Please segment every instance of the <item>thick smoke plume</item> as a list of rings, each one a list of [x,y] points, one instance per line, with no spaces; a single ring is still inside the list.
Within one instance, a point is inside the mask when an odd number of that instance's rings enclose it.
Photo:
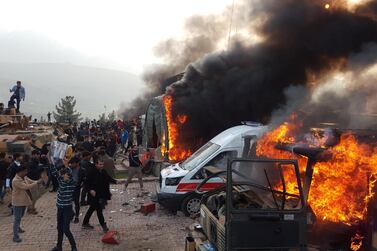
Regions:
[[[248,41],[246,36],[233,41],[231,48],[225,51],[206,55],[187,66],[183,78],[167,87],[167,93],[173,96],[173,115],[184,114],[188,115],[188,121],[182,126],[179,140],[195,148],[197,143],[193,139],[207,140],[222,130],[238,124],[242,121],[255,121],[264,123],[277,122],[281,116],[294,110],[301,110],[306,114],[308,123],[318,123],[325,120],[342,123],[344,127],[356,126],[354,119],[362,113],[377,114],[377,89],[374,85],[377,75],[371,66],[376,63],[377,21],[376,0],[368,2],[351,10],[342,2],[327,9],[324,1],[304,0],[269,0],[257,1],[244,1],[240,8],[248,13],[237,19],[239,27],[255,34],[260,38],[259,42]],[[159,83],[171,73],[177,73],[182,66],[202,54],[184,50],[177,50],[189,54],[178,55],[165,47],[164,51],[168,63],[173,63],[146,75],[149,83]],[[156,85],[155,90],[161,91],[166,86]],[[203,54],[215,48],[207,45]],[[363,120],[363,128],[372,125],[367,121]],[[214,40],[215,45],[219,40],[221,36]]]
[[[147,86],[145,92],[139,97],[134,100],[122,113],[125,119],[130,119],[145,113],[148,104],[152,98],[164,94],[167,86],[178,80],[174,76],[183,72],[187,65],[200,59],[203,55],[215,51],[219,42],[226,36],[228,23],[229,10],[225,10],[222,15],[198,16],[200,15],[193,16],[186,20],[184,29],[186,36],[180,39],[172,38],[162,42],[155,47],[154,52],[165,64],[157,64],[147,67],[143,75],[143,79]]]

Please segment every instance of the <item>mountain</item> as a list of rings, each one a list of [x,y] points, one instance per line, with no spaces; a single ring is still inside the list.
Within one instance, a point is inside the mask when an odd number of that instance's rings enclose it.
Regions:
[[[82,117],[97,118],[100,113],[107,112],[119,109],[121,103],[127,103],[140,93],[143,86],[142,80],[137,75],[125,72],[107,69],[75,65],[67,63],[0,63],[0,99],[6,106],[10,96],[9,89],[14,85],[17,80],[21,81],[26,90],[26,101],[21,103],[21,111],[38,119],[42,116],[45,118],[48,111],[53,111],[62,97],[69,96],[74,96],[77,101],[77,110],[82,113]]]

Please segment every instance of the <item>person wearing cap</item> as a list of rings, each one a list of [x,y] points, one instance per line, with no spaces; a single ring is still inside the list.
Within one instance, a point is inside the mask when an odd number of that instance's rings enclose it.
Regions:
[[[72,170],[68,166],[68,160],[66,157],[63,162],[64,166],[58,171],[55,165],[51,165],[51,174],[57,178],[59,186],[57,193],[57,224],[58,236],[57,245],[51,251],[62,251],[63,235],[64,233],[69,240],[71,247],[71,251],[77,251],[76,243],[73,235],[70,230],[70,223],[73,218],[74,214],[72,207],[73,194],[76,186],[76,184],[72,176]]]
[[[35,187],[43,181],[41,179],[37,181],[33,181],[25,177],[28,171],[26,165],[18,165],[15,169],[16,174],[12,181],[12,201],[14,218],[13,231],[13,241],[18,243],[22,241],[20,237],[19,238],[19,233],[25,232],[20,228],[21,220],[24,215],[27,206],[31,205],[32,201],[29,195],[29,190]]]

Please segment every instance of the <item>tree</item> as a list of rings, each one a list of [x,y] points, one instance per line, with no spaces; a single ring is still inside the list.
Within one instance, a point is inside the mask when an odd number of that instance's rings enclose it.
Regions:
[[[58,105],[55,106],[57,112],[53,112],[54,117],[57,122],[60,123],[71,123],[80,121],[80,119],[81,113],[78,113],[75,109],[76,101],[74,97],[72,96],[67,96],[64,98],[62,98]]]
[[[99,117],[98,121],[102,124],[106,122],[107,121],[105,113],[101,113],[103,114],[99,115]]]
[[[109,115],[108,113],[108,119],[111,123],[112,122],[116,120],[116,113],[114,109]]]

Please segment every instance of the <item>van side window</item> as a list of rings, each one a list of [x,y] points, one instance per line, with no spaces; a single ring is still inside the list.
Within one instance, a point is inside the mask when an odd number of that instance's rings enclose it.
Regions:
[[[237,156],[237,151],[226,151],[220,153],[205,165],[206,166],[216,167],[217,168],[221,170],[226,170],[227,166],[228,159],[233,158]],[[203,167],[191,178],[194,179],[204,179],[210,175],[210,173],[206,173],[206,171]]]

